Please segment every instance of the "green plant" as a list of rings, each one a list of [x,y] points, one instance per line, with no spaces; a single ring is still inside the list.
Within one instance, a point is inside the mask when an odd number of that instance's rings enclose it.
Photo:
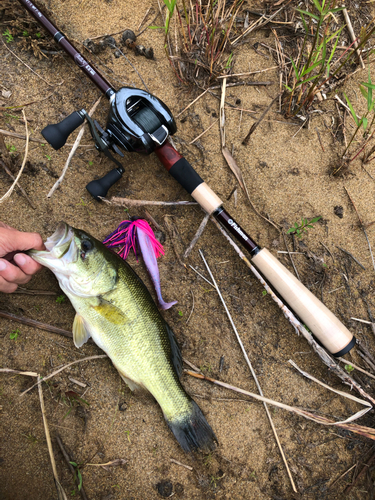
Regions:
[[[286,102],[288,116],[295,116],[303,108],[308,109],[318,92],[324,84],[338,73],[352,58],[356,57],[356,51],[350,50],[353,44],[334,61],[333,61],[344,25],[332,33],[332,25],[337,21],[335,15],[345,7],[336,7],[338,0],[313,0],[313,5],[309,11],[298,9],[305,32],[303,44],[296,60],[291,59],[293,70],[285,87],[291,93]],[[375,27],[362,28],[358,46],[360,49],[364,46],[375,31]],[[331,72],[334,64],[336,69]]]
[[[165,25],[164,27],[166,37],[168,34],[170,23],[171,17],[172,19],[173,14],[176,4],[176,0],[163,0],[164,3],[167,8],[167,13],[165,21]]]
[[[317,222],[317,221],[321,219],[321,215],[310,220],[302,218],[301,220],[301,224],[295,223],[294,222],[294,226],[287,230],[287,234],[296,234],[297,237],[300,238],[302,237],[303,233],[307,231],[307,229],[315,227],[312,225]]]
[[[124,431],[125,433],[126,435],[127,433],[127,438],[129,442],[130,443],[131,443],[130,436],[130,430]]]
[[[178,313],[179,316],[182,317],[183,317],[183,312],[179,310]]]
[[[51,160],[51,156],[47,154],[45,156],[50,162]]]
[[[348,364],[347,363],[344,367],[346,371],[350,374],[353,370],[354,372],[354,367]]]
[[[29,35],[28,31],[26,30],[24,30],[22,34],[24,37],[28,37]]]
[[[10,333],[10,339],[13,340],[17,340],[20,333],[21,333],[19,329],[18,328],[14,330]]]
[[[361,143],[358,150],[352,158],[347,161],[352,162],[365,148],[375,133],[375,127],[372,131],[375,119],[375,96],[373,99],[373,90],[375,90],[375,85],[371,82],[370,63],[368,66],[368,77],[367,82],[362,82],[360,85],[360,90],[362,95],[366,101],[366,110],[362,117],[358,117],[351,102],[346,94],[344,93],[345,98],[349,107],[351,115],[357,127],[356,128],[342,156],[344,158],[354,140],[362,127],[363,129],[363,133],[364,143]],[[365,156],[365,163],[372,160],[375,157],[369,158],[374,151],[374,147],[369,154]],[[372,118],[369,122],[371,111],[372,113]]]
[[[3,35],[6,39],[7,44],[8,43],[11,43],[14,39],[14,38],[9,29],[7,28],[3,34]]]
[[[33,434],[29,433],[30,434],[23,434],[24,438],[25,436],[27,440],[28,440],[30,444],[35,445],[38,441],[38,440]]]
[[[66,296],[65,295],[61,295],[56,298],[56,303],[60,304],[64,302],[66,298]]]
[[[16,147],[13,145],[7,144],[6,146],[8,151],[11,153],[13,153],[17,151]]]
[[[38,31],[35,35],[37,39],[38,37],[38,39],[42,37],[42,34],[39,32]]]
[[[82,487],[83,479],[81,473],[79,469],[79,465],[75,462],[71,461],[69,462],[75,469],[75,475],[77,476],[78,480],[78,490],[80,491]]]
[[[262,290],[262,295],[263,297],[267,295],[267,291],[266,290]]]

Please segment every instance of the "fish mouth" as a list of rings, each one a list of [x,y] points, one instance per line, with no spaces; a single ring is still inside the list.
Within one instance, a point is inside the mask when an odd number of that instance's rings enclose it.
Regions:
[[[60,222],[52,235],[48,237],[45,243],[46,250],[42,251],[30,250],[29,253],[32,258],[41,264],[52,269],[56,268],[57,261],[60,261],[60,268],[63,262],[68,264],[76,261],[78,257],[78,248],[75,242],[73,228],[64,222]]]
[[[66,248],[70,244],[72,240],[74,235],[73,230],[69,225],[64,222],[59,222],[59,223],[55,231],[52,235],[48,237],[45,243],[45,246],[48,252],[55,252],[60,251]],[[62,258],[61,254],[58,258]]]

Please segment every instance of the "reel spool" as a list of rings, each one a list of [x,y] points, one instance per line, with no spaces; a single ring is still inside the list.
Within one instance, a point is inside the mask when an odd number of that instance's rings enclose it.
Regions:
[[[124,87],[112,95],[110,99],[110,108],[105,131],[97,122],[92,120],[84,109],[74,112],[58,124],[50,125],[43,129],[41,133],[48,143],[56,150],[64,146],[70,134],[87,120],[96,147],[118,166],[100,179],[91,182],[85,187],[93,197],[98,200],[106,195],[111,186],[120,179],[125,169],[113,156],[110,151],[111,150],[123,157],[122,149],[129,152],[136,152],[147,156],[164,143],[169,135],[173,135],[177,130],[177,126],[170,110],[161,100],[145,91],[128,87]]]

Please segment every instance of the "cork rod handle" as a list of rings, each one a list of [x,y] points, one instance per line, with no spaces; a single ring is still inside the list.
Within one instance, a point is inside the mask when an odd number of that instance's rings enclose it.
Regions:
[[[321,344],[323,344],[334,356],[342,356],[350,350],[356,343],[356,339],[352,334],[326,306],[314,295],[271,254],[267,249],[263,248],[253,257],[252,262],[259,270],[273,287],[286,301],[303,322],[311,331]]]

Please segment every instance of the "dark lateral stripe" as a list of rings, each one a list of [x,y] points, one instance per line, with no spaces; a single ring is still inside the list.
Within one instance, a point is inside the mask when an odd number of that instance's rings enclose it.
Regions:
[[[182,158],[175,163],[173,165],[170,169],[169,172],[180,184],[190,195],[202,182],[203,184],[203,180],[194,169],[186,159],[182,157]]]

